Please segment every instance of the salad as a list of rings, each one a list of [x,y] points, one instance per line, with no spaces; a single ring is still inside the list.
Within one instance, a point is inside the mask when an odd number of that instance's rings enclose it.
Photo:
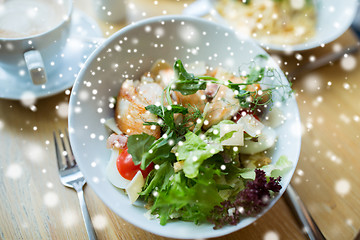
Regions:
[[[274,69],[261,66],[266,60],[266,56],[260,55],[248,67],[248,71],[240,71],[241,74],[234,74],[221,67],[213,68],[198,62],[186,66],[192,74],[186,70],[181,60],[177,60],[172,67],[163,60],[158,60],[151,69],[137,81],[129,80],[124,81],[117,97],[114,117],[105,123],[113,132],[107,140],[107,146],[112,152],[106,171],[107,178],[114,186],[124,190],[132,203],[139,202],[148,210],[147,217],[159,220],[162,225],[174,220],[191,221],[197,224],[208,222],[214,223],[214,230],[229,224],[236,225],[242,218],[257,215],[281,189],[281,175],[291,168],[291,163],[285,156],[281,156],[273,165],[270,150],[276,143],[277,136],[274,128],[265,123],[274,118],[273,112],[280,113],[275,108],[271,111],[274,95],[281,94],[284,99],[291,94],[291,86],[281,84],[280,76]]]
[[[316,10],[313,0],[301,0],[297,1],[285,0],[218,0],[216,7],[220,15],[235,27],[239,31],[243,34],[260,40],[265,43],[282,44],[291,45],[303,43],[315,35],[316,21]]]

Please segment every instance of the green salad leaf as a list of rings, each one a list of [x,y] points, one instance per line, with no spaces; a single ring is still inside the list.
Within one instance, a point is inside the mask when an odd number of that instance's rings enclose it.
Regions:
[[[134,164],[136,165],[140,164],[143,160],[143,155],[148,152],[151,146],[154,142],[156,139],[155,137],[144,133],[137,135],[132,135],[128,137],[128,143],[127,141],[128,149],[128,153],[131,154]]]
[[[288,160],[287,156],[283,155],[281,156],[280,156],[276,163],[273,165],[267,165],[262,167],[261,169],[265,171],[266,175],[271,177],[276,178],[283,175],[288,171],[290,170],[292,166],[292,162],[289,160]]]
[[[209,129],[205,132],[205,134],[206,138],[214,142],[220,142],[220,125],[225,124],[236,124],[233,121],[229,120],[222,120],[222,121],[215,125],[214,125]],[[231,136],[229,136],[230,139],[232,135],[231,133]],[[225,140],[224,138],[222,141]]]
[[[177,81],[175,82],[175,86],[174,90],[181,92],[182,95],[189,95],[194,94],[199,90],[205,90],[207,85],[206,81],[201,81],[199,78],[194,76],[194,74],[188,73],[184,67],[181,61],[182,60],[177,60],[174,65],[174,67],[175,73],[177,77]]]
[[[191,221],[198,223],[206,220],[210,211],[222,201],[222,199],[219,194],[217,186],[214,180],[214,176],[220,174],[219,169],[215,169],[211,166],[206,167],[202,167],[199,169],[200,173],[196,178],[191,179],[187,178],[183,172],[175,173],[170,179],[165,187],[159,188],[151,196],[156,196],[154,203],[151,209],[152,214],[159,214],[160,222],[161,225],[165,225],[169,220],[175,217],[185,221]]]
[[[128,151],[132,156],[134,164],[136,165],[140,164],[141,169],[144,169],[149,166],[152,161],[156,164],[162,163],[164,161],[170,161],[175,160],[175,155],[171,151],[173,146],[169,144],[169,141],[173,141],[175,143],[176,140],[173,131],[165,138],[163,137],[157,140],[153,136],[143,133],[139,135],[133,135],[129,136],[128,141]]]
[[[257,169],[263,170],[266,174],[266,176],[276,178],[282,175],[288,171],[292,166],[292,162],[288,160],[287,156],[282,155],[284,156],[280,156],[278,160],[275,164],[271,165],[266,165]],[[239,169],[239,174],[242,178],[247,179],[254,180],[255,178],[255,169],[251,168],[241,168],[243,169]]]
[[[146,200],[152,192],[157,189],[161,191],[167,190],[165,189],[168,188],[171,177],[174,175],[174,170],[170,162],[166,161],[161,164],[160,164],[158,169],[154,169],[147,178],[147,182],[146,182],[142,192],[139,194],[145,196]]]
[[[199,171],[199,168],[203,162],[205,160],[209,158],[215,154],[223,150],[222,146],[218,143],[214,143],[208,144],[193,132],[188,132],[185,136],[185,140],[182,144],[178,146],[177,151],[177,161],[184,160],[184,168],[183,168],[185,175],[189,178],[193,178],[197,176]]]
[[[164,125],[163,123],[162,127],[166,128],[165,132],[168,128],[171,130],[177,130],[174,119],[174,114],[179,113],[183,114],[184,115],[188,113],[188,109],[185,107],[178,105],[172,105],[165,108],[162,106],[150,105],[145,108],[145,109],[158,116],[164,121]]]

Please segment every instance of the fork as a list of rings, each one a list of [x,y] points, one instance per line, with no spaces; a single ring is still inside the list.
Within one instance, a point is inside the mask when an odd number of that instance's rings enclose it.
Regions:
[[[289,184],[285,192],[284,196],[287,203],[297,218],[298,222],[302,225],[303,229],[302,229],[304,234],[306,235],[309,240],[324,240],[326,239],[322,233],[314,220],[305,206],[301,200],[299,196],[292,186]]]
[[[64,135],[59,129],[59,136],[61,144],[62,145],[58,144],[56,133],[54,131],[53,134],[57,161],[59,172],[60,179],[61,183],[67,187],[75,189],[79,200],[83,218],[89,239],[93,240],[97,239],[88,211],[84,198],[83,187],[86,183],[85,179],[79,168],[73,155],[72,149],[69,140],[68,131],[66,130]]]

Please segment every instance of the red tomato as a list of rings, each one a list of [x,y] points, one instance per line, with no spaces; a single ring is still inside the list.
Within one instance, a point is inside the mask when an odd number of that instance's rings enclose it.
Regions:
[[[121,176],[128,180],[132,180],[133,178],[139,170],[142,172],[143,177],[146,177],[153,168],[154,164],[152,163],[144,170],[143,171],[140,167],[140,163],[139,165],[135,165],[132,159],[132,155],[128,153],[128,148],[125,148],[119,155],[116,162],[117,168]]]

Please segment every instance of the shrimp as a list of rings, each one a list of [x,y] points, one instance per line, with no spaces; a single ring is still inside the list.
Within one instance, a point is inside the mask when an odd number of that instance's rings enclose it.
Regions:
[[[160,127],[153,125],[150,126],[144,125],[144,122],[158,122],[158,117],[145,109],[146,106],[160,102],[163,89],[159,84],[155,83],[151,83],[135,82],[131,80],[126,80],[123,84],[118,95],[116,107],[115,112],[115,119],[118,126],[121,131],[128,135],[138,134],[145,133],[153,136],[159,139],[160,135]]]

